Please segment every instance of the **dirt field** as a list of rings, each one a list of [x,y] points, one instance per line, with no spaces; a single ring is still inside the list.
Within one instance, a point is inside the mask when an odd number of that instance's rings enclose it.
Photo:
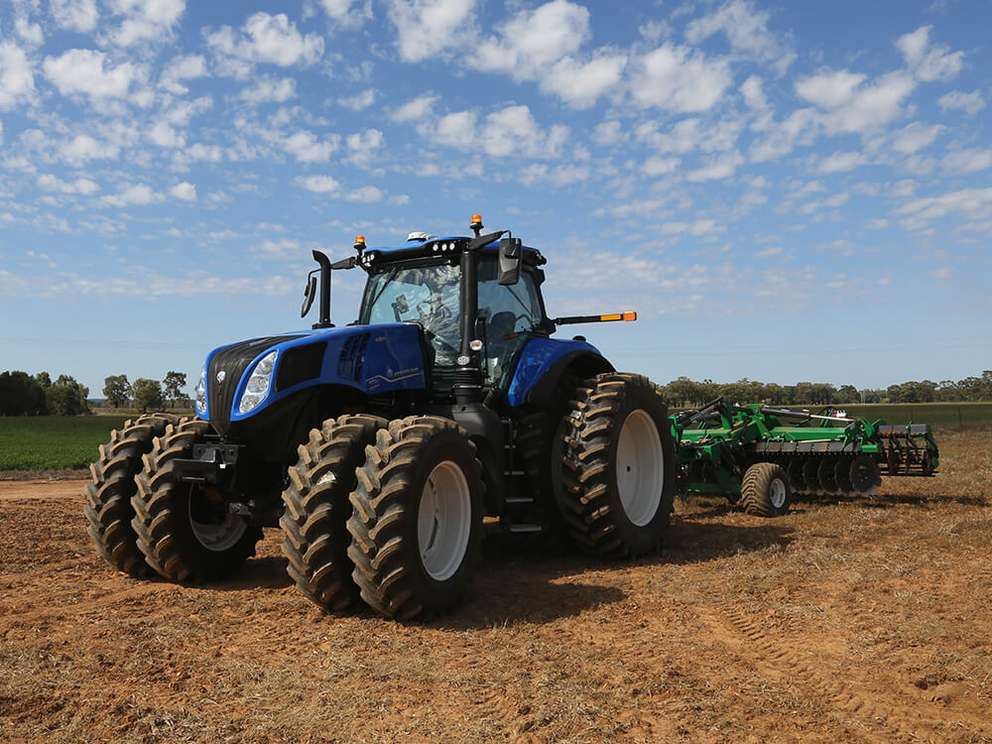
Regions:
[[[992,476],[992,435],[984,433],[941,435],[943,473],[935,479],[887,479],[876,498],[843,503],[803,502],[788,517],[767,521],[730,512],[718,501],[681,505],[666,549],[659,558],[607,566],[579,557],[490,548],[468,605],[443,621],[405,627],[367,614],[324,617],[289,585],[273,532],[239,581],[206,589],[136,582],[115,574],[91,550],[80,513],[79,481],[0,484],[0,741],[185,741],[736,741],[877,741],[992,742]]]

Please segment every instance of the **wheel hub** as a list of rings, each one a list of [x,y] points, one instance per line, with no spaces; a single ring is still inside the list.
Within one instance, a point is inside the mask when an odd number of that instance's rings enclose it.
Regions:
[[[444,581],[454,575],[461,566],[467,550],[471,529],[471,495],[466,477],[459,466],[451,461],[443,461],[434,467],[424,485],[418,510],[418,547],[423,567],[429,576],[438,581]]]
[[[661,502],[664,485],[664,453],[659,432],[651,416],[641,408],[628,413],[621,429],[616,452],[616,481],[622,507],[628,519],[637,527],[647,526],[656,515]]]

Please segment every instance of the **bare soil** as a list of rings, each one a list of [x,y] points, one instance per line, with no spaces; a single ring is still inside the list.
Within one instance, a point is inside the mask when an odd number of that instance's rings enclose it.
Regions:
[[[871,499],[801,502],[788,517],[770,520],[744,516],[713,500],[682,503],[662,555],[631,563],[605,564],[576,555],[556,555],[511,543],[490,546],[467,604],[447,618],[421,625],[401,625],[363,612],[337,617],[321,615],[289,583],[274,531],[237,581],[201,588],[130,580],[101,563],[84,532],[79,482],[0,482],[0,741],[233,742],[633,741],[992,742],[992,436],[979,432],[941,436],[942,472],[934,479],[888,479]]]

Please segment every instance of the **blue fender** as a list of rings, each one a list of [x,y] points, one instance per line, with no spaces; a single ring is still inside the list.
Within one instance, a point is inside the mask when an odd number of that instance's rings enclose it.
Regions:
[[[241,421],[257,415],[291,395],[308,388],[327,385],[347,386],[367,395],[377,395],[399,391],[425,389],[426,383],[424,349],[419,326],[403,323],[392,323],[324,329],[305,333],[264,347],[244,370],[238,382],[230,413],[231,423]],[[278,351],[268,395],[258,406],[242,415],[238,409],[249,378],[260,360],[273,351]],[[279,387],[280,375],[285,359],[294,357],[293,350],[322,345],[324,350],[314,349],[313,353],[319,354],[319,365],[313,362],[313,375],[284,387]],[[214,355],[226,346],[208,355],[207,370]],[[215,381],[207,379],[208,388]]]
[[[584,341],[574,340],[564,340],[541,337],[530,338],[521,351],[507,391],[507,402],[510,407],[515,407],[534,402],[543,389],[553,388],[564,369],[574,363],[581,363],[586,372],[592,374],[614,370],[613,366],[606,360],[595,346]]]

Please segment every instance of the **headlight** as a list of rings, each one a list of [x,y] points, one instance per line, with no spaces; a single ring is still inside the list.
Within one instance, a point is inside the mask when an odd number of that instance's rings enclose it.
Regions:
[[[197,414],[206,415],[207,411],[206,394],[206,366],[201,371],[199,381],[195,389],[196,397],[195,406]]]
[[[269,393],[274,366],[277,355],[277,351],[272,351],[264,356],[256,365],[247,383],[239,404],[239,413],[244,414],[250,412],[263,402]]]

